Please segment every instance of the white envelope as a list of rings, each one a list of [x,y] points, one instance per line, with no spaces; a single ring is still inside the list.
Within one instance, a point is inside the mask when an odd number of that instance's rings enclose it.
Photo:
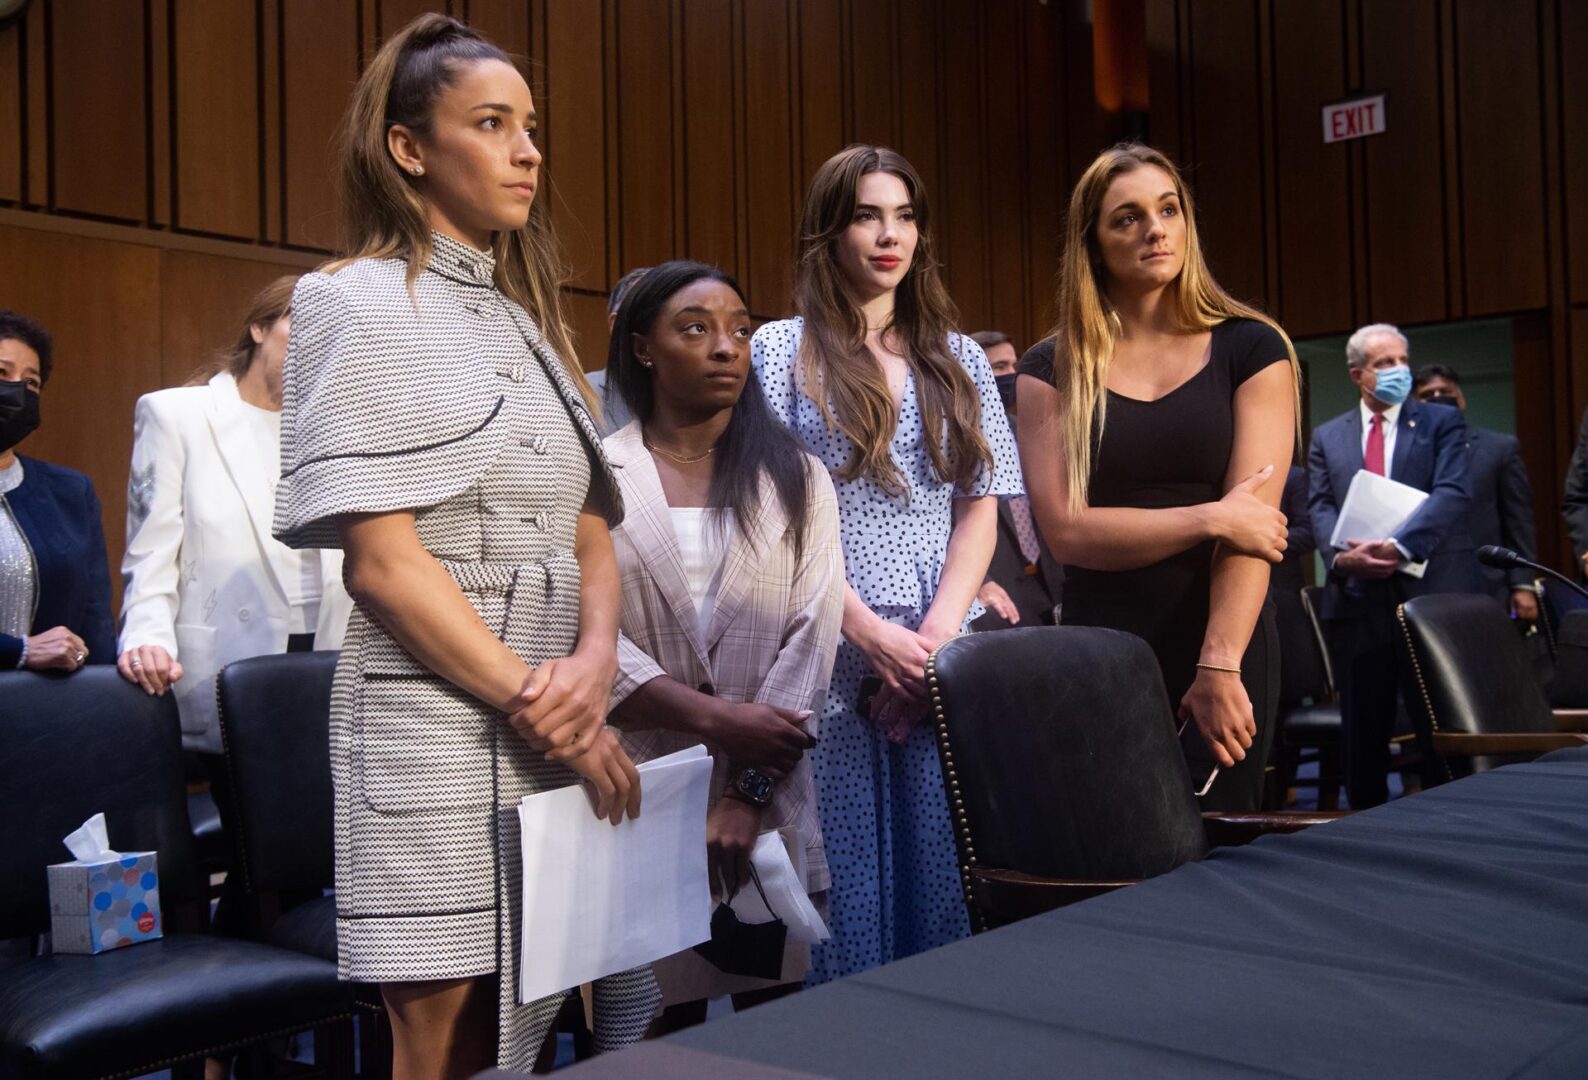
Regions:
[[[638,765],[642,792],[641,817],[614,826],[594,816],[591,800],[582,784],[524,797],[519,808],[523,870],[522,949],[518,999],[521,1004],[674,954],[709,939],[713,904],[707,873],[705,827],[712,761],[702,745]]]
[[[1333,549],[1344,550],[1350,547],[1350,540],[1376,540],[1390,538],[1419,509],[1429,496],[1426,492],[1364,469],[1358,471],[1353,478],[1341,508],[1330,542]],[[1396,569],[1420,580],[1426,571],[1426,561],[1414,562],[1402,559]]]

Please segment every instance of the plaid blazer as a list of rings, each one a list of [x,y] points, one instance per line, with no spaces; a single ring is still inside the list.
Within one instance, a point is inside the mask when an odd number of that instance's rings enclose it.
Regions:
[[[627,516],[612,532],[621,578],[619,669],[612,700],[615,706],[653,677],[667,675],[692,688],[710,684],[716,696],[733,703],[758,702],[792,710],[813,710],[806,727],[814,732],[831,676],[839,638],[845,583],[834,488],[824,466],[809,456],[806,461],[811,494],[803,555],[796,561],[787,518],[769,482],[763,482],[761,503],[748,535],[736,529],[730,540],[711,623],[702,637],[665,495],[636,421],[606,438],[603,444],[616,476]],[[822,846],[811,766],[807,755],[777,786],[773,803],[762,813],[762,830],[793,826],[806,850],[810,892],[825,891],[830,881]],[[638,761],[662,755],[699,741],[672,730],[623,731],[624,743]],[[728,782],[728,762],[716,752],[713,798]]]

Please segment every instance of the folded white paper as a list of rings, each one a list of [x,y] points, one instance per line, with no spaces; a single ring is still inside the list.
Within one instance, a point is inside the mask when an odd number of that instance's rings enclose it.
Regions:
[[[1404,525],[1429,497],[1427,492],[1362,469],[1353,478],[1341,508],[1330,542],[1333,549],[1344,550],[1351,546],[1351,541],[1390,539]],[[1402,559],[1397,570],[1421,579],[1426,571],[1426,561],[1414,562]]]
[[[805,887],[790,858],[785,837],[781,831],[768,831],[759,835],[750,859],[762,886],[759,892],[753,882],[743,884],[729,905],[741,922],[752,924],[766,923],[780,917],[787,926],[787,940],[791,943],[815,944],[829,940],[830,933],[810,900]]]
[[[596,817],[583,784],[524,797],[519,808],[523,870],[522,958],[517,1000],[524,1003],[668,956],[709,939],[712,902],[706,862],[706,817],[712,762],[702,745],[638,765],[642,794],[641,817],[614,825]]]

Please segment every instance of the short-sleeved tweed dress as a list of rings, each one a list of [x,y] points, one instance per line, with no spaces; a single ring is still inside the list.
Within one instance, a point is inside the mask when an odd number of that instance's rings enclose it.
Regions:
[[[282,468],[274,528],[278,538],[295,547],[339,547],[334,520],[339,514],[414,509],[419,540],[452,576],[491,630],[532,665],[572,652],[578,633],[580,578],[573,548],[578,516],[588,493],[620,520],[620,501],[591,419],[574,385],[526,312],[495,289],[491,256],[437,233],[431,260],[410,291],[403,260],[360,260],[333,274],[307,274],[295,289],[284,385]],[[565,994],[520,1007],[516,1002],[521,879],[516,807],[523,795],[577,782],[571,769],[545,761],[494,711],[415,661],[361,605],[350,621],[332,692],[331,750],[334,785],[339,968],[346,979],[378,983],[463,978],[501,971],[498,1060],[502,1068],[529,1069]],[[607,1049],[638,1041],[660,998],[647,968],[604,980],[596,986],[597,1040]]]

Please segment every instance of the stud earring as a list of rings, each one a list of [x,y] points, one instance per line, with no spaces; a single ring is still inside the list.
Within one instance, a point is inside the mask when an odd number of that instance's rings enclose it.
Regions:
[[[424,168],[420,165],[414,165],[412,168],[412,172],[415,176],[424,174]]]

